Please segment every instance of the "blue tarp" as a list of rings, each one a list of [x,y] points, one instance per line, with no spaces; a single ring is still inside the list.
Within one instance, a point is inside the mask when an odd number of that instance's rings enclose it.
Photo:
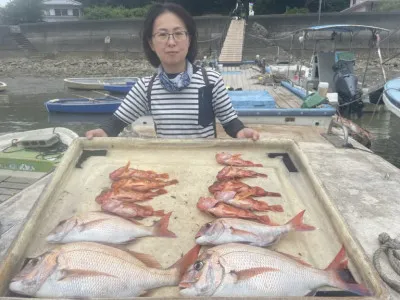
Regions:
[[[232,103],[235,109],[238,108],[246,108],[250,109],[254,108],[257,109],[276,108],[276,104],[274,98],[266,91],[228,91],[228,95],[230,96]]]

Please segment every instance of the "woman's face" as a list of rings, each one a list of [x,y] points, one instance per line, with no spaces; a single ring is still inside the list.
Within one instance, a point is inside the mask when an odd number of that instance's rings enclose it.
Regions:
[[[185,67],[186,58],[190,44],[190,38],[188,35],[187,29],[183,21],[176,15],[170,12],[165,12],[156,18],[153,27],[153,35],[150,44],[151,49],[156,53],[162,64],[165,69],[180,69]]]

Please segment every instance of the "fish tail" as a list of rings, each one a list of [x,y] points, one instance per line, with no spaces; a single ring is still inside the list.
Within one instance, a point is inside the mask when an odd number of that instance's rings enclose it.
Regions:
[[[153,232],[155,236],[162,237],[168,237],[175,238],[176,236],[176,234],[168,230],[169,222],[172,212],[170,212],[162,217],[154,226],[154,230]]]
[[[167,269],[177,269],[179,273],[179,275],[178,282],[179,282],[181,278],[189,267],[191,265],[196,261],[201,248],[201,246],[200,245],[196,245],[180,259],[174,264],[170,267]]]
[[[266,174],[261,173],[257,173],[255,174],[259,177],[267,178],[269,176]]]
[[[292,219],[288,222],[285,224],[290,224],[295,231],[311,231],[317,229],[313,226],[309,225],[303,223],[303,218],[305,211],[306,210],[303,210]]]
[[[166,215],[164,210],[158,210],[153,212],[153,216],[158,216],[162,217]]]
[[[265,192],[265,196],[272,197],[281,197],[281,194],[280,193],[272,192]]]
[[[174,179],[175,180],[168,181],[167,184],[170,185],[178,184],[179,183],[178,180]]]
[[[160,195],[168,193],[169,192],[165,189],[160,189],[156,191],[155,190],[155,194]]]
[[[350,283],[348,277],[348,268],[347,270],[348,261],[346,258],[346,254],[344,246],[343,246],[335,258],[331,263],[325,270],[330,273],[333,281],[333,285],[344,290],[346,290],[361,296],[372,296],[372,294],[368,288],[362,284],[354,283]]]
[[[283,212],[284,210],[282,206],[280,205],[272,205],[270,207],[269,205],[269,209],[272,211],[277,212]]]

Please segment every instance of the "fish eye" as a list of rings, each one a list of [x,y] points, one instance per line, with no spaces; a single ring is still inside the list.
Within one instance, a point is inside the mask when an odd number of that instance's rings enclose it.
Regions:
[[[33,265],[31,266],[36,266],[39,261],[39,259],[37,258],[33,258],[29,260],[29,264]]]
[[[196,261],[194,264],[194,269],[197,271],[199,271],[203,268],[204,264],[202,261]]]
[[[205,226],[207,229],[211,227],[213,225],[211,223],[207,223]]]

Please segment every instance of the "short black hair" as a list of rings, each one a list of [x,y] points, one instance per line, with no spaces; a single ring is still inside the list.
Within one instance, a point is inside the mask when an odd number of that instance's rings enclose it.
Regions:
[[[162,4],[156,4],[151,7],[144,22],[143,32],[142,37],[142,45],[146,56],[151,65],[157,68],[161,63],[157,55],[151,48],[149,44],[152,38],[153,30],[154,23],[157,17],[165,12],[170,12],[175,14],[182,20],[185,25],[189,35],[190,39],[190,43],[187,56],[187,58],[192,64],[195,60],[197,55],[198,48],[197,39],[198,36],[196,24],[193,18],[182,6],[175,3],[166,3]]]

